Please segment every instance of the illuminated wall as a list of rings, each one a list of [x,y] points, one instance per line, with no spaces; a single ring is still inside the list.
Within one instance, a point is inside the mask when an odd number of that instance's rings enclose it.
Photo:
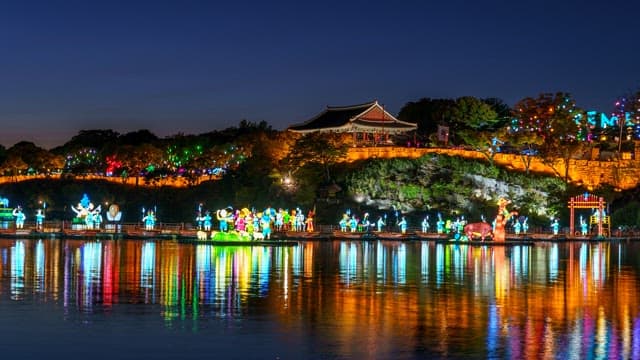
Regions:
[[[640,183],[640,159],[631,159],[615,161],[596,161],[571,159],[569,163],[569,179],[573,182],[582,182],[587,188],[592,189],[604,184],[611,185],[622,190],[636,188]],[[349,148],[346,161],[354,161],[375,158],[385,159],[392,158],[417,158],[427,154],[440,154],[450,156],[454,156],[485,161],[486,157],[482,153],[474,151],[457,149],[425,148],[383,147],[376,148]],[[528,171],[556,176],[555,168],[559,173],[564,174],[564,163],[562,159],[557,159],[553,166],[542,162],[540,158],[532,156]],[[496,154],[493,159],[495,164],[512,170],[525,172],[527,168],[522,156],[514,154]]]
[[[637,187],[640,183],[640,154],[636,154],[637,160],[628,159],[613,161],[569,160],[569,177],[572,182],[581,182],[590,190],[603,184],[607,184],[623,190]],[[459,149],[430,148],[388,147],[359,147],[357,148],[350,148],[344,160],[350,162],[375,158],[385,159],[396,158],[417,158],[427,154],[441,154],[449,156],[457,156],[470,159],[486,160],[486,156],[479,152]],[[563,174],[565,166],[562,159],[558,159],[555,163],[551,165],[544,163],[538,157],[530,157],[529,171],[556,176],[554,168]],[[513,170],[525,172],[527,167],[521,156],[513,154],[496,154],[494,158],[495,164]],[[146,184],[142,178],[139,185],[154,187],[164,186],[175,187],[186,187],[191,185],[184,177],[167,177],[154,184]],[[60,179],[60,174],[47,175],[0,176],[0,183],[15,182],[37,179]],[[82,176],[84,180],[96,179],[114,182],[121,184],[136,185],[136,178],[109,177],[93,175]],[[220,179],[215,176],[204,175],[194,181],[195,185],[214,179]]]

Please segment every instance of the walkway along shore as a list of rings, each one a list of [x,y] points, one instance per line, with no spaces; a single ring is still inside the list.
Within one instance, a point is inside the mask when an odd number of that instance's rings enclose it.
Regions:
[[[218,231],[205,232],[195,229],[189,224],[160,224],[153,230],[145,230],[143,223],[128,223],[113,225],[100,229],[72,228],[69,222],[47,222],[42,230],[36,230],[34,223],[22,229],[16,229],[13,225],[7,228],[0,229],[0,238],[16,238],[20,239],[31,238],[43,239],[47,238],[66,239],[98,239],[115,240],[120,239],[165,240],[180,240],[186,242],[211,243],[241,243],[262,244],[275,243],[285,241],[323,241],[340,240],[373,241],[381,240],[388,241],[434,241],[440,243],[465,244],[501,244],[490,239],[469,241],[465,240],[455,240],[453,234],[440,234],[433,232],[424,233],[415,229],[410,229],[404,234],[397,232],[341,232],[337,226],[325,225],[316,226],[320,231],[308,232],[295,232],[291,231],[273,232],[270,239],[263,239],[247,241],[220,241],[212,240],[212,235]],[[507,234],[505,244],[532,244],[540,242],[564,242],[568,241],[593,242],[640,241],[640,233],[615,233],[610,237],[584,236],[571,236],[565,234],[554,235],[550,233],[539,232],[519,235]]]

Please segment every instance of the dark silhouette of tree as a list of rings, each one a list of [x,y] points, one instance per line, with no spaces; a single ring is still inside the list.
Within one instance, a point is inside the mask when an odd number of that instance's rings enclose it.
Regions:
[[[502,100],[498,98],[492,97],[493,98],[488,98],[481,100],[485,103],[490,106],[497,116],[496,118],[498,122],[497,126],[500,127],[505,126],[509,124],[512,118],[512,109]]]
[[[246,155],[246,159],[237,165],[237,169],[230,167],[223,179],[233,181],[234,197],[239,204],[262,206],[270,205],[275,206],[286,206],[284,199],[287,195],[280,192],[280,178],[272,175],[278,164],[278,160],[284,155],[278,152],[285,142],[282,133],[275,133],[267,129],[267,131],[257,131],[237,138],[237,147],[242,149],[242,153]]]
[[[451,99],[437,99],[423,98],[416,102],[409,102],[403,106],[398,115],[399,120],[415,123],[418,125],[417,133],[422,136],[428,136],[437,132],[438,125],[448,125],[447,113],[455,106],[455,100]]]
[[[110,129],[97,129],[93,130],[80,130],[77,135],[73,136],[70,140],[60,147],[51,150],[53,152],[63,154],[79,148],[89,147],[101,150],[106,147],[117,145],[120,135],[119,133]]]
[[[16,177],[29,168],[28,164],[17,154],[13,153],[10,153],[2,164],[2,169],[4,173],[10,175],[14,181],[16,181]]]
[[[47,151],[44,151],[39,155],[31,165],[31,166],[37,173],[50,174],[53,172],[63,170],[65,165],[65,159],[62,155],[57,155]]]
[[[156,135],[145,129],[141,129],[143,130],[139,130],[121,135],[119,139],[119,144],[124,145],[134,145],[149,144],[153,144],[157,143],[159,139]]]
[[[38,172],[45,172],[48,167],[46,162],[52,155],[46,149],[36,146],[33,142],[21,141],[16,144],[7,150],[7,154],[12,156],[21,158],[27,165],[27,169],[32,169],[29,171]]]
[[[5,160],[7,156],[7,149],[2,145],[0,145],[0,164],[5,161]]]

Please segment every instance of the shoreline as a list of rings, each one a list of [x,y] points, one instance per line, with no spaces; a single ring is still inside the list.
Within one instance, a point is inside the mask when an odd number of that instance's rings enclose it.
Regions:
[[[220,232],[214,231],[206,232],[194,230],[148,230],[123,226],[123,231],[115,231],[111,229],[90,230],[68,229],[46,229],[40,232],[33,229],[0,229],[0,239],[38,239],[121,240],[127,239],[136,240],[174,240],[186,243],[237,244],[264,244],[288,242],[313,241],[386,241],[409,242],[429,241],[445,244],[504,245],[523,245],[540,243],[583,242],[603,242],[640,241],[640,235],[633,234],[608,237],[588,236],[569,236],[565,234],[554,235],[545,233],[523,234],[507,234],[505,242],[495,242],[490,239],[469,241],[465,240],[453,239],[452,235],[433,233],[411,232],[404,234],[397,232],[342,232],[338,231],[294,232],[287,231],[279,232],[273,232],[270,239],[248,240],[235,240],[231,239],[221,240],[211,238]],[[225,234],[233,235],[238,233],[230,232]]]

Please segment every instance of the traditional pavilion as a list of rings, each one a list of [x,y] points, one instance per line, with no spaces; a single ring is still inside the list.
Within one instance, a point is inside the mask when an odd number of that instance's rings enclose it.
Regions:
[[[288,130],[294,132],[305,134],[313,132],[343,132],[352,133],[354,138],[354,142],[359,143],[385,144],[390,142],[390,136],[400,135],[418,129],[416,124],[398,120],[384,109],[376,100],[368,103],[357,105],[338,107],[329,107],[320,114],[301,124],[289,126]]]

